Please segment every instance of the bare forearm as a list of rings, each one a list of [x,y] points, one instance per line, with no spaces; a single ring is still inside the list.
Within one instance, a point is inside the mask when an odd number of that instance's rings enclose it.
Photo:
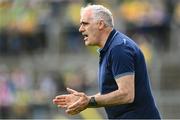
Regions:
[[[118,89],[112,92],[105,94],[98,94],[94,96],[95,98],[95,100],[97,104],[96,104],[97,106],[95,107],[101,107],[117,105],[124,104],[132,103],[134,100],[135,93],[134,86],[134,75],[127,75],[129,76],[125,76],[120,78],[116,80],[118,87]]]
[[[102,95],[96,96],[95,98],[98,105],[97,107],[111,106],[116,105],[131,103],[133,101],[127,92],[122,92],[119,90],[115,90],[117,91],[114,91],[110,93]]]

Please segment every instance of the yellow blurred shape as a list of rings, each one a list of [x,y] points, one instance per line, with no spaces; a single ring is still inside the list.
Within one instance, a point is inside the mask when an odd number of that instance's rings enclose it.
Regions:
[[[97,110],[92,108],[89,108],[85,110],[80,113],[81,117],[84,119],[104,119],[102,117]]]
[[[82,5],[79,3],[73,3],[69,5],[68,7],[67,16],[68,14],[74,24],[78,24],[80,21],[80,10]]]
[[[53,118],[53,120],[69,120],[66,116],[59,114],[57,116],[56,114]]]
[[[145,14],[147,14],[150,9],[150,5],[146,2],[135,1],[131,2],[128,2],[121,5],[123,6],[120,6],[120,12],[121,14],[126,20],[134,22],[134,21],[138,21],[141,17],[145,16]]]
[[[146,61],[148,65],[151,65],[152,61],[152,50],[148,44],[147,42],[143,42],[140,46],[141,49],[144,55]]]

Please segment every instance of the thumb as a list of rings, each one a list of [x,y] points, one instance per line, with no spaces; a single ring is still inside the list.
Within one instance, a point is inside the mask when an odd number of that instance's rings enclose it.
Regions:
[[[74,90],[69,88],[66,88],[69,93],[74,94],[72,93],[76,93],[78,92]]]

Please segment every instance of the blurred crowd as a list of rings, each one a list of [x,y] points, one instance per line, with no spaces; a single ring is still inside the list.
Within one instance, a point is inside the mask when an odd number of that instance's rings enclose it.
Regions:
[[[97,81],[97,67],[93,60],[98,60],[96,49],[95,47],[85,47],[83,42],[82,37],[78,31],[80,15],[79,14],[81,7],[89,3],[94,3],[101,4],[109,8],[113,12],[115,24],[115,28],[131,37],[139,45],[143,52],[148,65],[149,71],[153,77],[153,66],[156,59],[156,56],[164,55],[173,51],[180,51],[179,33],[180,29],[180,0],[111,0],[113,1],[105,0],[0,0],[0,118],[55,118],[53,113],[57,112],[66,117],[63,112],[56,111],[57,109],[52,103],[52,98],[57,95],[66,92],[66,86],[68,86],[79,91],[85,91],[88,93],[95,93],[97,90],[96,79]],[[23,65],[30,62],[33,65],[29,67]],[[95,58],[94,59],[88,58],[84,60],[83,56]],[[160,86],[154,85],[156,90],[158,90]],[[70,62],[62,58],[70,58]],[[157,84],[157,82],[152,81],[153,84]],[[76,56],[75,58],[71,56]]]
[[[52,100],[57,94],[62,94],[66,93],[66,87],[64,86],[68,86],[77,90],[89,91],[87,89],[88,87],[92,87],[93,84],[89,83],[84,83],[88,81],[87,80],[85,73],[79,68],[77,73],[76,74],[71,72],[66,73],[66,75],[62,76],[63,75],[58,72],[54,71],[50,71],[42,73],[37,72],[31,73],[27,71],[22,68],[15,67],[10,69],[6,66],[0,66],[0,118],[18,118],[16,119],[25,118],[32,118],[39,119],[37,118],[51,119],[51,114],[53,115],[52,111],[58,108],[53,107]],[[38,74],[35,77],[34,74]]]

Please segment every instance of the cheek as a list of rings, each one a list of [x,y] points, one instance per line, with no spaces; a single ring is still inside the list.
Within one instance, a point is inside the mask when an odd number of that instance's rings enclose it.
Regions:
[[[93,37],[94,42],[97,42],[98,38],[98,36],[97,31],[93,31],[92,37]]]
[[[93,28],[90,30],[91,32],[92,37],[96,37],[97,31],[95,28]]]
[[[98,42],[97,39],[97,32],[98,34],[97,28],[93,27],[91,28],[89,28],[89,34],[90,32],[89,36],[89,40],[93,43],[97,43]]]
[[[96,35],[93,31],[91,35],[89,35],[89,41],[91,41],[93,43],[97,42],[96,41]]]

